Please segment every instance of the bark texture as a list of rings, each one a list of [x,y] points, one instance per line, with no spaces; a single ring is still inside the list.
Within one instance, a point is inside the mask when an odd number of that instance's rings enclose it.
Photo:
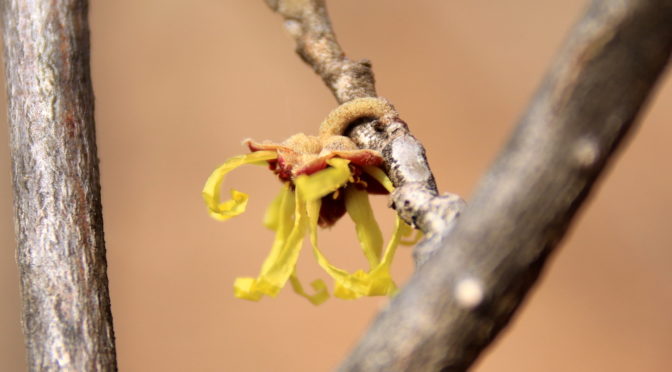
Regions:
[[[366,334],[339,369],[343,371],[465,371],[508,323],[538,277],[549,255],[561,240],[576,213],[633,123],[668,61],[672,47],[672,0],[598,0],[591,3],[582,19],[575,27],[511,138],[478,186],[470,203],[452,232],[431,237],[420,244],[438,252],[421,266],[410,281],[380,314]]]
[[[28,369],[32,371],[116,371],[114,336],[108,290],[94,118],[94,101],[90,75],[89,52],[88,4],[86,0],[7,0],[3,5],[4,38],[10,141],[17,249],[23,307],[23,327],[27,347]]]

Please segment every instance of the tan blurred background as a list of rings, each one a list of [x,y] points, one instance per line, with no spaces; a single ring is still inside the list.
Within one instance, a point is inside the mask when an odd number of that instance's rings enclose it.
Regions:
[[[333,369],[354,344],[385,299],[368,299],[352,302],[333,299],[317,308],[285,289],[278,298],[254,303],[233,299],[232,282],[236,276],[255,276],[273,238],[259,223],[265,207],[280,187],[263,168],[240,169],[227,182],[252,195],[249,212],[225,224],[209,219],[199,195],[204,180],[222,160],[245,151],[239,142],[246,137],[280,140],[298,131],[315,132],[319,122],[336,103],[317,76],[293,53],[294,43],[262,0],[238,1],[117,0],[91,2],[92,62],[107,249],[119,365],[122,371],[323,371]],[[672,85],[667,78],[643,116],[642,123],[596,191],[519,316],[480,361],[476,371],[669,371],[672,367],[672,228],[672,177],[669,162],[672,152]],[[350,57],[372,59],[379,93],[393,102],[426,148],[440,188],[468,197],[519,117],[566,32],[581,12],[585,1],[446,1],[331,0],[329,8],[339,39]],[[7,129],[0,131],[0,371],[25,371],[14,248]],[[326,252],[339,264],[354,270],[364,264],[348,220],[321,236]],[[412,273],[410,250],[401,250],[393,267],[401,283]],[[307,249],[298,266],[304,281],[321,274]],[[392,219],[383,197],[374,202],[388,233]]]

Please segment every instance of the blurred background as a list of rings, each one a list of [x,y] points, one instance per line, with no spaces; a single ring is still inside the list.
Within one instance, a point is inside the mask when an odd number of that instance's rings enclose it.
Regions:
[[[246,151],[239,143],[245,138],[281,140],[296,132],[315,133],[321,120],[337,104],[322,82],[293,52],[294,43],[282,27],[282,20],[261,1],[194,0],[91,1],[92,66],[110,284],[119,366],[122,371],[319,371],[332,370],[350,350],[386,299],[378,298],[350,301],[333,299],[316,308],[287,288],[276,298],[255,303],[234,299],[231,285],[236,276],[256,276],[274,236],[260,225],[264,210],[279,189],[279,183],[262,167],[243,168],[229,176],[226,184],[252,194],[248,213],[225,223],[209,219],[199,193],[211,171],[229,157]],[[474,368],[481,371],[669,371],[672,364],[672,228],[672,175],[667,164],[672,154],[672,83],[664,78],[635,131],[601,181],[521,312]],[[391,100],[425,146],[440,189],[461,194],[467,199],[516,123],[564,37],[581,12],[586,1],[464,1],[331,0],[328,7],[340,42],[351,58],[372,60],[379,94]],[[0,370],[25,371],[16,263],[7,129],[0,133]],[[352,270],[365,266],[348,218],[320,236],[325,252],[339,265]],[[309,250],[304,250],[298,270],[304,281],[323,276]],[[393,269],[401,284],[413,271],[410,249],[401,249]],[[391,231],[392,215],[383,196],[373,200],[385,234]]]

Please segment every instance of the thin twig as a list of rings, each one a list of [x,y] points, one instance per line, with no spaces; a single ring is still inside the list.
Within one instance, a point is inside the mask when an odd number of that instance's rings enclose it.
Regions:
[[[17,248],[23,306],[23,327],[27,347],[28,369],[32,371],[116,371],[115,349],[107,277],[93,108],[93,95],[90,75],[89,52],[88,4],[86,0],[36,1],[7,0],[3,4],[4,38],[10,138]]]
[[[269,6],[285,18],[285,27],[294,38],[297,44],[296,51],[306,63],[310,65],[330,89],[340,104],[356,98],[371,97],[376,97],[373,74],[369,60],[353,61],[346,57],[337,41],[329,20],[324,0],[265,0]]]
[[[438,195],[436,184],[426,159],[424,147],[410,132],[406,123],[400,120],[384,125],[375,120],[362,120],[354,123],[346,133],[359,147],[376,150],[382,153],[385,160],[386,170],[396,188],[392,196],[392,206],[405,221],[421,229],[426,235],[431,236],[451,228],[464,205],[463,200],[454,194]],[[353,61],[346,57],[337,41],[329,20],[324,0],[266,0],[267,4],[275,11],[284,17],[286,28],[296,41],[296,51],[306,63],[310,65],[330,89],[340,104],[356,98],[376,96],[372,69],[369,60]],[[416,250],[416,262],[423,263],[431,252],[426,250]]]
[[[633,123],[668,61],[672,48],[672,0],[635,0],[623,1],[601,0],[592,2],[583,18],[572,31],[568,40],[510,140],[479,185],[470,204],[451,233],[422,243],[439,248],[437,254],[417,271],[410,281],[379,316],[361,341],[341,367],[340,371],[465,371],[507,324],[540,274],[546,260],[566,232],[574,216]]]

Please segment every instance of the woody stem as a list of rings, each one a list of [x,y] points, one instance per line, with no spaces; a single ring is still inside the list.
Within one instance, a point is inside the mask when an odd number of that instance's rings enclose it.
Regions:
[[[452,227],[464,204],[463,200],[456,195],[450,194],[439,196],[435,180],[428,163],[423,145],[411,134],[406,123],[399,119],[385,125],[376,120],[360,120],[354,122],[346,133],[360,148],[376,150],[383,154],[386,170],[396,189],[392,196],[391,205],[406,222],[421,229],[427,236],[448,230]],[[373,73],[369,60],[354,61],[346,57],[337,41],[330,22],[324,0],[266,0],[267,4],[285,18],[285,27],[296,41],[296,52],[323,80],[341,104],[356,98],[376,97]],[[416,250],[416,262],[423,263],[431,253],[429,249],[422,253]]]

